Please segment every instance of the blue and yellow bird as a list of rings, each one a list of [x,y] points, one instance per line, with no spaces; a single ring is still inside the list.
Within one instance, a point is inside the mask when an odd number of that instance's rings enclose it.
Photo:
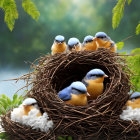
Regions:
[[[104,86],[103,81],[104,83],[104,78],[109,77],[100,69],[93,69],[89,71],[86,75],[82,81],[85,85],[87,88],[87,90],[90,95],[88,99],[92,100],[97,98],[99,95],[103,93]]]
[[[67,104],[69,104],[77,106],[83,106],[87,104],[87,97],[89,94],[88,95],[86,86],[81,82],[78,81],[74,82],[69,86],[65,88],[58,93],[58,97],[62,100]]]
[[[82,50],[89,50],[94,51],[98,49],[98,47],[96,41],[94,37],[90,35],[89,35],[85,37],[82,45]]]
[[[74,38],[70,38],[68,41],[68,51],[81,51],[82,47],[81,48],[81,43],[80,42],[77,38],[73,37]]]
[[[130,98],[127,102],[126,104],[127,106],[131,106],[133,109],[138,108],[140,108],[140,92],[137,92],[133,93],[130,97]]]
[[[97,32],[95,35],[95,40],[97,41],[98,47],[103,47],[109,49],[111,50],[109,51],[116,52],[117,51],[117,47],[114,41],[113,42],[109,36],[108,37],[106,33],[102,32]]]
[[[66,45],[64,36],[60,35],[56,36],[53,44],[51,48],[51,52],[52,50],[51,54],[53,55],[57,53],[61,53],[66,52],[67,48],[67,45]]]

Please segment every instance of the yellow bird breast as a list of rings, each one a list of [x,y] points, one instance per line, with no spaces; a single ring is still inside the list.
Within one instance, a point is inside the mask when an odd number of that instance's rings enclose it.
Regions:
[[[65,101],[65,103],[79,106],[83,106],[87,104],[87,95],[83,94],[78,95],[80,94],[76,95],[77,94],[71,94],[71,100],[67,101]]]
[[[67,43],[58,44],[54,43],[56,44],[53,44],[52,49],[52,54],[60,53],[65,52],[67,47],[66,44]]]
[[[108,41],[105,41],[101,39],[97,38],[96,40],[98,45],[98,47],[105,47],[105,46],[107,42]]]
[[[35,107],[31,106],[24,106],[24,115],[28,115],[29,112],[33,109],[35,109]],[[41,112],[39,111],[37,115],[37,117],[42,116]]]
[[[94,80],[87,80],[86,82],[88,83],[87,90],[90,95],[89,97],[88,95],[88,99],[96,99],[99,95],[103,93],[103,87],[104,89],[103,83],[101,79],[98,79],[98,81]],[[102,82],[99,82],[100,81]]]
[[[117,51],[117,47],[114,43],[114,46],[112,48],[111,46],[113,42],[114,41],[105,41],[101,39],[97,39],[97,41],[98,47],[102,47],[110,49],[110,51],[115,52]]]
[[[140,98],[136,99],[133,101],[129,101],[131,100],[127,101],[126,105],[129,106],[131,106],[134,110],[136,108],[140,108]]]
[[[81,47],[82,46],[76,46],[70,50],[69,48],[69,51],[77,51],[77,52],[82,50]]]
[[[83,49],[84,50],[93,50],[93,51],[97,50],[97,45],[95,41],[91,42],[90,42],[86,44],[85,45]]]

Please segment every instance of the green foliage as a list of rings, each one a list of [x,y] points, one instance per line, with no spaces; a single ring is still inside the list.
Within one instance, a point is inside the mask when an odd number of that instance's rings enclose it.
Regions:
[[[112,11],[113,13],[112,21],[112,25],[113,29],[116,29],[118,27],[123,16],[125,4],[126,4],[126,0],[119,0],[118,1],[116,5],[113,9]],[[139,23],[136,28],[136,35],[139,35],[140,33],[140,23]],[[131,0],[127,0],[128,1],[128,5],[131,5],[129,4],[133,1]]]
[[[134,76],[131,77],[131,81],[135,88],[135,90],[140,92],[140,48],[139,48],[132,50],[130,54],[132,55],[130,56],[128,56],[127,61],[128,61],[128,65],[132,72],[133,72]]]
[[[36,5],[40,12],[40,17],[38,22],[33,22],[29,16],[23,11],[23,7],[21,5],[23,0],[16,0],[19,14],[19,17],[22,16],[18,22],[16,22],[16,29],[11,34],[2,21],[4,14],[1,11],[0,18],[0,33],[1,31],[0,38],[0,65],[4,65],[6,66],[9,64],[15,67],[21,67],[25,68],[31,64],[27,63],[23,63],[28,61],[33,62],[36,58],[40,57],[40,54],[45,54],[50,52],[53,41],[56,35],[60,34],[65,36],[66,42],[71,37],[77,37],[82,43],[84,37],[89,34],[94,36],[96,32],[100,31],[104,31],[111,37],[113,41],[118,42],[131,35],[135,27],[138,20],[139,14],[139,7],[140,1],[133,2],[127,8],[127,14],[122,18],[128,23],[122,23],[116,31],[113,31],[110,20],[112,16],[111,11],[115,1],[105,0],[94,0],[81,1],[81,2],[73,0],[68,1],[60,0],[61,1],[56,0],[52,1],[48,0],[32,0]],[[128,51],[131,49],[139,47],[139,43],[138,36],[136,36],[124,42]],[[102,15],[104,12],[104,16]]]
[[[112,11],[113,13],[112,23],[113,29],[117,28],[118,27],[121,20],[123,16],[124,8],[126,1],[127,0],[118,0],[118,2],[115,7],[114,7]]]
[[[0,3],[0,7],[4,10],[5,14],[5,18],[4,19],[10,30],[12,31],[14,27],[15,21],[18,17],[17,7],[15,1],[13,0],[2,0],[1,5]]]
[[[72,140],[72,137],[68,136],[70,137],[65,136],[63,137],[59,136],[58,139],[59,140]]]
[[[119,43],[116,43],[118,51],[119,50],[121,50],[124,46],[124,42],[118,42]]]
[[[133,1],[132,0],[128,0],[128,5],[131,5],[129,4]]]
[[[7,111],[11,110],[11,109],[16,107],[20,105],[22,103],[23,99],[23,97],[21,96],[18,97],[17,93],[16,95],[15,93],[12,100],[7,96],[5,94],[1,94],[3,95],[0,95],[0,115],[6,114],[7,112]]]
[[[38,10],[37,9],[37,8],[34,3],[30,0],[22,0],[22,6],[24,9],[31,17],[37,21],[39,18],[40,14]]]
[[[130,54],[133,55],[139,55],[140,53],[140,48],[135,48],[137,49],[132,50]]]
[[[4,19],[7,25],[11,32],[13,30],[16,18],[17,20],[18,18],[18,13],[16,4],[15,0],[0,0],[0,8],[2,8],[5,13],[5,15]],[[40,14],[37,9],[34,3],[29,0],[23,0],[22,5],[24,9],[33,19],[38,20],[38,19],[40,15]]]
[[[140,33],[140,23],[139,23],[136,28],[136,35],[139,35]]]
[[[0,135],[0,140],[9,140],[8,135],[6,132],[1,132]]]

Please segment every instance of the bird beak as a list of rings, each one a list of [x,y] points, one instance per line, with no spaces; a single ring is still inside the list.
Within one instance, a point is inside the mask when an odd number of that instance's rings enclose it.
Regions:
[[[94,39],[93,37],[93,41],[96,41],[97,40],[96,36]]]
[[[60,44],[62,44],[62,42],[57,43]]]
[[[108,74],[107,76],[105,73],[104,78],[108,78]]]
[[[87,96],[91,96],[90,95],[87,91]]]

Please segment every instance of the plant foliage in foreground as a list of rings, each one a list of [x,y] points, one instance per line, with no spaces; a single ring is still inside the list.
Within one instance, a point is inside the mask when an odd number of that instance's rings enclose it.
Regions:
[[[0,0],[0,8],[2,8],[5,13],[4,21],[5,21],[9,29],[12,31],[14,27],[15,21],[17,18],[18,20],[18,15],[17,6],[15,0]],[[40,14],[37,8],[34,3],[30,0],[22,0],[22,6],[25,12],[27,12],[27,14],[29,14],[33,19],[37,21],[39,18]]]
[[[128,65],[132,72],[133,72],[134,76],[131,77],[131,81],[135,88],[135,92],[136,91],[140,92],[140,48],[135,48],[137,49],[132,50],[130,54],[130,56],[128,56],[127,61],[128,61]]]
[[[118,0],[117,4],[115,6],[112,11],[113,14],[112,19],[112,25],[113,29],[116,29],[119,25],[122,18],[123,18],[124,8],[127,2],[128,5],[131,5],[129,4],[133,1],[131,0]],[[139,23],[136,28],[136,35],[139,35],[140,33],[140,23]]]
[[[12,100],[7,96],[5,94],[1,94],[3,95],[0,95],[0,115],[3,115],[7,113],[7,111],[11,110],[11,109],[15,108],[21,104],[23,100],[23,97],[21,96],[18,97],[17,93],[16,95],[15,93]]]

